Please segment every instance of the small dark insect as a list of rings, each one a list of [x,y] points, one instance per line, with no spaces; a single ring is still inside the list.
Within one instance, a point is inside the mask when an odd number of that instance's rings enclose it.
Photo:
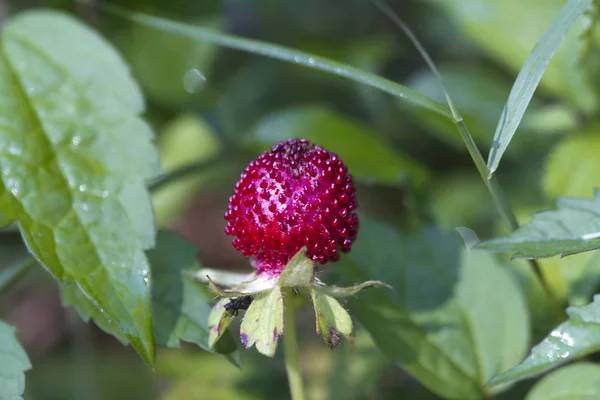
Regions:
[[[341,344],[341,340],[342,340],[341,334],[338,330],[334,328],[330,328],[329,332],[330,336],[330,341],[329,339],[328,344],[331,350],[333,350]]]
[[[247,310],[252,302],[253,300],[252,296],[244,296],[240,297],[234,298],[224,305],[225,310],[229,311],[232,316],[237,316],[240,309],[241,310]]]

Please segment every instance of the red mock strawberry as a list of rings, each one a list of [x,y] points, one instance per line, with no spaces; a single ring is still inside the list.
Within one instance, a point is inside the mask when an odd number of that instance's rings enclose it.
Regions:
[[[358,218],[354,211],[357,206],[352,178],[343,162],[336,155],[303,139],[291,139],[274,145],[270,152],[265,152],[249,165],[241,176],[229,201],[228,210],[224,215],[227,221],[226,234],[237,237],[233,241],[234,247],[246,256],[252,256],[258,273],[279,274],[288,262],[304,245],[307,249],[307,256],[316,262],[322,263],[339,261],[339,252],[348,252],[357,235]]]

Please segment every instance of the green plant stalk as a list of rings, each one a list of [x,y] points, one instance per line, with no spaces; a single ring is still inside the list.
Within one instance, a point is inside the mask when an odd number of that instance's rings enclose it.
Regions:
[[[488,167],[483,157],[466,126],[463,119],[460,115],[456,114],[453,120],[468,151],[490,195],[497,210],[501,216],[505,224],[512,230],[516,230],[519,226],[517,221],[504,195],[495,175],[490,176]]]
[[[285,365],[288,378],[291,396],[292,400],[303,400],[305,399],[299,363],[298,350],[295,321],[295,310],[292,297],[293,297],[292,289],[288,288],[283,292],[284,320],[284,333],[283,337]]]
[[[376,7],[378,8],[387,16],[403,31],[420,54],[438,81],[443,92],[450,111],[451,120],[454,122],[465,145],[474,162],[477,169],[493,200],[494,204],[504,221],[511,230],[518,229],[518,223],[507,202],[496,179],[491,175],[484,159],[457,109],[454,104],[444,84],[443,79],[433,61],[414,33],[412,31],[385,2],[378,0],[371,0]]]
[[[383,0],[371,0],[373,4],[389,18],[403,31],[420,54],[438,81],[446,99],[452,120],[455,124],[464,143],[491,197],[495,207],[510,230],[513,231],[519,228],[518,222],[495,176],[490,170],[461,116],[454,104],[444,84],[443,79],[433,61],[414,33]],[[539,265],[536,260],[528,260],[529,263],[536,277],[540,283],[559,319],[562,320],[564,316],[563,312],[556,297],[552,291],[543,274]]]
[[[449,101],[450,108],[453,115],[453,120],[469,153],[471,156],[496,208],[506,225],[513,231],[520,227],[513,212],[504,195],[500,185],[495,175],[491,174],[481,153],[476,145],[465,124],[463,119],[455,109],[453,103]],[[558,300],[549,285],[543,273],[539,264],[536,260],[530,259],[528,262],[546,295],[558,319],[562,321],[564,318],[564,314]]]
[[[270,43],[241,37],[196,26],[192,26],[139,13],[130,11],[121,7],[107,4],[89,4],[118,16],[143,25],[181,36],[213,43],[223,47],[255,54],[319,70],[364,84],[375,88],[416,105],[426,108],[450,119],[450,112],[446,107],[431,99],[415,91],[383,77],[316,55]]]
[[[191,175],[198,173],[215,166],[225,159],[224,154],[218,154],[218,155],[210,159],[193,163],[183,166],[165,174],[153,178],[148,184],[148,190],[152,193],[173,182]]]

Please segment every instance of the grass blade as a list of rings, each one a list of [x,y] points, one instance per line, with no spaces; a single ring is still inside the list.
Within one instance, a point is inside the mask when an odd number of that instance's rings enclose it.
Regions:
[[[518,223],[508,203],[496,178],[493,176],[466,125],[463,119],[454,105],[452,100],[446,88],[442,77],[431,58],[416,36],[408,26],[383,0],[371,0],[392,22],[402,30],[413,44],[423,58],[430,69],[436,78],[445,96],[452,118],[467,149],[472,158],[479,173],[491,197],[496,208],[506,224],[513,231],[519,228]],[[535,260],[530,260],[530,265],[550,299],[555,299],[554,295],[541,272],[540,268]],[[555,311],[559,318],[562,314],[562,309],[557,306]],[[555,300],[551,302],[558,304]]]
[[[554,20],[542,36],[528,57],[519,73],[511,91],[497,126],[489,156],[487,165],[490,171],[490,176],[497,169],[501,159],[517,129],[532,97],[550,60],[561,43],[578,18],[591,4],[593,0],[569,0],[562,8]]]
[[[117,7],[105,5],[101,7],[110,12],[137,23],[174,34],[180,35],[199,40],[208,41],[224,47],[244,51],[327,72],[376,88],[394,96],[401,98],[415,105],[432,110],[448,118],[453,118],[448,108],[429,98],[413,90],[387,79],[335,61],[308,53],[291,49],[286,47],[256,40],[236,36],[196,26],[135,12],[128,11]]]

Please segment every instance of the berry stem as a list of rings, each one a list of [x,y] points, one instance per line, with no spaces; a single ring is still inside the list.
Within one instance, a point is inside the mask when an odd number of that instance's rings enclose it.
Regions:
[[[295,321],[295,311],[293,303],[293,292],[291,288],[286,288],[283,293],[284,317],[284,336],[283,334],[285,364],[287,373],[292,400],[303,400],[305,399],[299,363]]]

